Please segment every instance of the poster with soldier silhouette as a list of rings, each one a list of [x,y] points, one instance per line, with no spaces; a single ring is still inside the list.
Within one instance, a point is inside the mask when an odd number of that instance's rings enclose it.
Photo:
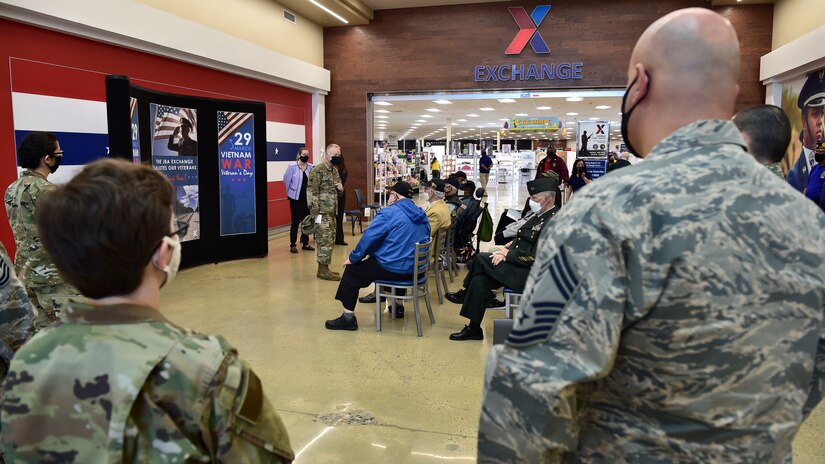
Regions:
[[[583,159],[586,166],[588,175],[594,180],[604,175],[606,171],[607,163],[607,149],[609,145],[609,121],[577,121],[577,140],[576,159]]]
[[[825,106],[825,68],[811,72],[804,76],[783,83],[782,90],[781,107],[791,122],[791,142],[785,156],[781,162],[787,181],[795,188],[801,192],[807,187],[809,174],[811,170],[817,162],[815,152],[817,143],[825,140],[825,134],[823,130]]]
[[[195,109],[155,104],[149,105],[152,124],[152,152],[151,163],[152,167],[166,175],[176,189],[176,201],[173,207],[176,221],[189,222],[188,232],[180,241],[196,240],[200,238],[197,121],[197,113]]]
[[[253,113],[218,111],[218,131],[220,206],[220,236],[256,233],[255,168],[254,137],[254,117]]]

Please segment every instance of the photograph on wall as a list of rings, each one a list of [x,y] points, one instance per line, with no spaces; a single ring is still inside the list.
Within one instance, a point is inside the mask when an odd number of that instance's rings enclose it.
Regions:
[[[152,133],[152,167],[168,177],[176,190],[176,200],[174,207],[176,221],[189,222],[188,232],[180,241],[196,240],[200,238],[197,125],[197,113],[195,109],[153,104],[149,107],[153,122]]]
[[[256,233],[256,211],[255,190],[254,117],[253,113],[218,111],[218,131],[220,207],[220,234],[223,236]]]
[[[781,107],[790,120],[792,129],[790,145],[781,163],[788,183],[801,192],[807,187],[811,172],[819,172],[822,168],[817,169],[818,163],[815,156],[816,145],[825,139],[823,131],[825,104],[825,68],[811,72],[804,76],[783,83]]]
[[[604,175],[606,171],[607,163],[607,155],[609,139],[609,122],[605,121],[579,121],[577,124],[577,132],[576,159],[580,158],[584,160],[588,173],[593,180]]]
[[[141,164],[139,133],[138,103],[136,98],[130,96],[130,107],[131,131],[133,163],[137,164]]]

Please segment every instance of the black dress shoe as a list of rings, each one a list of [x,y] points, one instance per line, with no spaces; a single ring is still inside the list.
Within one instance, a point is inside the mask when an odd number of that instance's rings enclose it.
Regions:
[[[374,292],[362,297],[358,298],[359,303],[375,303],[376,301],[375,293]],[[385,302],[387,298],[382,296],[381,298],[381,302]]]
[[[404,306],[402,304],[398,303],[395,306],[396,315],[396,319],[400,319],[404,318],[405,310]],[[392,308],[388,307],[387,311],[391,314],[391,309]]]
[[[456,292],[447,292],[445,295],[446,299],[451,302],[457,304],[463,304],[466,294],[466,290],[463,288]]]
[[[326,329],[333,330],[344,330],[353,331],[358,329],[357,319],[353,316],[352,318],[345,317],[342,313],[342,315],[335,319],[326,321],[325,324]]]
[[[336,240],[335,245],[345,246],[348,246],[348,243],[343,241],[337,241]]]
[[[454,333],[449,336],[450,340],[458,341],[473,340],[483,340],[483,332],[479,329],[472,329],[468,326],[465,326],[460,332]]]
[[[308,244],[302,246],[302,250],[309,251],[315,251],[315,248],[311,246]]]
[[[298,253],[297,247],[295,246],[291,246],[290,248],[290,252],[293,253]]]
[[[506,306],[504,301],[493,298],[493,299],[487,301],[486,308],[490,309],[491,308],[503,308]]]

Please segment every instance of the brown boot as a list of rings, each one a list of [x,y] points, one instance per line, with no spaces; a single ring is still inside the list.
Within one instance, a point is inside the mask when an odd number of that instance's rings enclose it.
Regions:
[[[328,265],[319,264],[317,273],[316,277],[323,280],[338,281],[342,280],[340,274],[334,272],[329,269]]]

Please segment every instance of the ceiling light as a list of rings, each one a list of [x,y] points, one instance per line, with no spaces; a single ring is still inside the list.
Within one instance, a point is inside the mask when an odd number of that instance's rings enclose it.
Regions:
[[[455,126],[460,125],[457,123],[453,123],[450,125]]]
[[[349,24],[349,22],[345,19],[331,10],[325,6],[319,3],[315,0],[309,0],[310,2],[311,3],[317,6],[329,14],[333,16],[345,24]]]
[[[539,110],[550,110],[553,108],[549,106],[540,106],[536,108]]]
[[[483,108],[478,108],[482,111],[495,111],[495,109],[490,107],[481,107]]]
[[[433,118],[433,116],[432,115],[424,114],[425,115],[420,115],[419,117],[427,119]]]
[[[566,100],[568,102],[579,102],[583,101],[583,98],[581,97],[567,97]]]
[[[380,116],[375,116],[376,119],[389,119],[389,117],[388,116],[378,115]]]
[[[529,115],[526,113],[516,113],[515,116],[520,117],[525,117]]]
[[[383,101],[378,101],[373,103],[376,105],[385,106],[392,106],[392,103],[387,102]]]
[[[427,109],[426,110],[426,111],[433,112],[441,112],[441,110],[437,108],[429,108]]]
[[[375,113],[382,113],[387,114],[385,113],[390,113],[390,111],[381,109],[377,109],[379,110],[375,110]]]
[[[510,119],[508,118],[500,118],[499,121],[510,121]]]
[[[465,119],[457,119],[458,122],[467,122],[467,120]]]
[[[595,107],[595,109],[600,110],[606,110],[612,108],[611,106],[605,105],[599,105]]]
[[[479,115],[474,113],[470,113],[472,114],[467,114],[468,117],[479,117]]]
[[[415,127],[421,126],[421,124],[419,123],[415,123],[411,125]]]
[[[579,114],[576,112],[569,112],[565,114],[568,116],[576,116]]]
[[[589,119],[589,120],[593,121],[597,121],[601,118],[596,117],[592,117],[590,118]]]
[[[419,123],[423,123],[428,122],[424,119],[418,119],[420,120],[417,120],[415,121]]]
[[[435,100],[434,103],[444,105],[452,104],[452,102],[448,100]]]
[[[573,121],[568,121],[564,124],[570,125],[574,125],[576,123]]]
[[[515,103],[515,99],[505,98],[503,99],[498,99],[497,101],[501,103]]]

